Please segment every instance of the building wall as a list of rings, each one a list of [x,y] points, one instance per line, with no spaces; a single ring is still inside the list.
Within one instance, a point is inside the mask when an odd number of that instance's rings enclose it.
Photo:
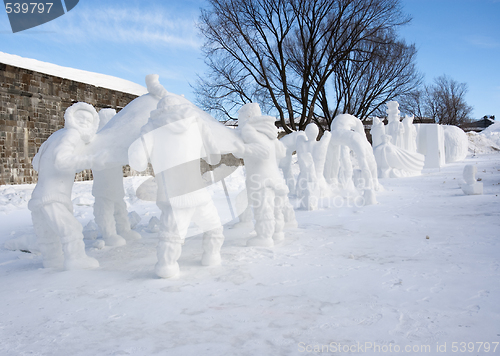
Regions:
[[[118,111],[138,96],[103,88],[0,63],[0,185],[11,184],[36,183],[37,174],[32,168],[31,163],[33,158],[40,146],[50,135],[64,126],[64,111],[75,102],[82,101],[93,105],[98,111],[102,108],[112,108]],[[76,175],[77,180],[91,179],[91,171],[85,171]],[[124,171],[130,171],[127,166]]]

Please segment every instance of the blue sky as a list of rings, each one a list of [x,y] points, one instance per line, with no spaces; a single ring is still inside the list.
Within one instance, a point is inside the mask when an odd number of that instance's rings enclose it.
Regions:
[[[0,11],[0,51],[61,65],[116,76],[144,85],[144,76],[153,72],[160,75],[160,80],[169,91],[186,95],[190,100],[194,99],[189,83],[194,84],[197,74],[203,74],[204,66],[200,47],[203,41],[195,27],[200,8],[206,4],[204,0],[137,1],[133,0],[114,1],[80,0],[79,4],[64,16],[38,27],[14,34],[11,31],[5,11]],[[458,82],[468,83],[467,102],[474,107],[474,117],[479,118],[487,114],[500,116],[500,0],[402,0],[404,10],[413,17],[413,22],[402,29],[401,34],[408,42],[415,43],[418,49],[417,67],[425,76],[425,82],[432,82],[435,77],[446,74]]]

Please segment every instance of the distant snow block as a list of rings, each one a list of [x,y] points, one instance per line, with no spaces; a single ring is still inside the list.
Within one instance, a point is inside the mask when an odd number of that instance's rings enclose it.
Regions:
[[[15,251],[26,251],[32,253],[39,253],[40,251],[36,238],[36,236],[32,235],[23,235],[10,240],[9,240],[4,243],[4,248],[8,250]]]
[[[72,202],[74,205],[83,206],[93,206],[94,204],[94,199],[93,199],[87,197],[81,196],[72,200]]]
[[[128,217],[130,224],[131,229],[135,229],[136,226],[140,223],[141,219],[141,218],[137,212],[133,211],[132,211],[128,213]]]
[[[83,231],[84,239],[91,240],[96,240],[99,235],[99,228],[93,219],[83,228]]]
[[[463,173],[463,180],[459,184],[465,195],[483,195],[483,183],[477,181],[475,176],[477,172],[477,167],[474,165],[465,165]]]
[[[159,232],[160,220],[156,217],[152,217],[150,220],[146,229],[146,231],[151,233],[155,233]]]
[[[417,152],[425,156],[425,163],[424,168],[439,168],[445,165],[445,142],[443,126],[436,124],[415,124],[417,131]]]
[[[444,127],[443,125],[445,144],[445,162],[450,163],[462,161],[467,157],[469,144],[468,138],[465,132],[457,126],[445,125]]]

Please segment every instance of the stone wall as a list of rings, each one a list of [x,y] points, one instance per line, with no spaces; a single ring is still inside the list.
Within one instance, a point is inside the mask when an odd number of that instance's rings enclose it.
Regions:
[[[138,96],[74,81],[0,63],[0,185],[11,184],[36,183],[37,174],[32,168],[31,163],[33,158],[40,146],[50,135],[64,126],[64,111],[75,102],[82,101],[93,105],[98,111],[102,108],[112,108],[118,111]],[[91,179],[91,171],[85,171],[76,175],[77,180]],[[128,171],[129,167],[123,170]]]

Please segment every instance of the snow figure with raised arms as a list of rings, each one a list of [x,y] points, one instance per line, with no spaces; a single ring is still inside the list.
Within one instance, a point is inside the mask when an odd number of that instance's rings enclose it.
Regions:
[[[374,117],[373,120],[372,126],[370,130],[370,133],[372,137],[372,147],[374,148],[381,144],[382,144],[383,140],[382,138],[385,133],[385,126],[383,122],[377,117]]]
[[[387,107],[386,112],[388,116],[388,123],[385,131],[391,138],[391,143],[400,148],[404,148],[403,138],[404,132],[404,125],[400,122],[400,118],[399,114],[400,112],[398,108],[400,104],[396,101],[390,101],[386,103]]]
[[[161,211],[159,238],[157,249],[158,261],[155,268],[158,277],[167,278],[175,276],[179,271],[178,261],[191,220],[203,231],[203,252],[201,263],[206,266],[221,264],[220,250],[224,240],[223,229],[218,213],[210,194],[206,189],[206,183],[202,177],[200,167],[200,158],[204,158],[209,164],[217,164],[221,159],[209,126],[202,120],[203,112],[182,96],[169,94],[159,101],[157,109],[151,112],[149,122],[142,128],[142,136],[131,145],[129,151],[129,159],[131,167],[139,171],[146,170],[148,161],[152,164],[158,185],[157,204]]]
[[[412,153],[416,153],[417,151],[416,138],[417,140],[417,131],[414,125],[413,126],[414,116],[410,116],[406,115],[402,122],[404,127],[403,142],[404,143],[403,148]]]
[[[300,170],[297,180],[296,187],[296,192],[297,196],[300,200],[300,207],[307,210],[317,210],[320,196],[320,189],[313,156],[314,150],[314,146],[319,130],[315,124],[309,124],[305,130],[305,135],[297,136],[296,147],[297,157]]]
[[[65,127],[51,135],[42,145],[33,160],[33,167],[38,173],[38,181],[27,206],[32,214],[33,225],[37,236],[40,250],[42,254],[44,267],[52,268],[79,269],[95,268],[99,266],[98,261],[86,255],[83,239],[82,226],[74,216],[71,195],[75,174],[85,169],[103,169],[107,154],[86,155],[82,153],[86,145],[92,140],[96,133],[99,121],[98,115],[94,107],[86,103],[78,102],[69,107],[64,113]]]
[[[256,236],[251,238],[247,242],[247,246],[257,246],[270,247],[284,239],[284,218],[283,211],[288,192],[288,189],[278,167],[279,160],[285,156],[286,152],[285,146],[277,139],[277,130],[274,117],[262,116],[259,105],[255,103],[244,104],[238,113],[238,124],[244,144],[237,144],[238,150],[235,155],[244,159],[246,174],[246,185],[249,201],[249,205],[253,208]]]
[[[94,209],[94,213],[95,221],[101,230],[103,239],[107,246],[118,246],[125,245],[127,240],[140,239],[141,235],[131,229],[125,202],[124,200],[123,173],[121,165],[116,165],[102,170],[93,170],[93,184],[92,193],[95,198]],[[99,131],[103,127],[113,118],[116,113],[115,109],[101,109],[99,112]]]

